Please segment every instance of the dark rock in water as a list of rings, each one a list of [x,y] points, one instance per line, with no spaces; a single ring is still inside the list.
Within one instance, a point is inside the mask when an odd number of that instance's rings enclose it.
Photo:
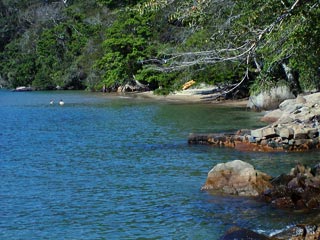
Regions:
[[[264,235],[254,232],[250,230],[237,227],[233,227],[227,231],[224,236],[219,239],[222,240],[262,240],[271,240],[275,238],[270,238]]]
[[[278,177],[271,180],[272,187],[267,190],[262,194],[262,198],[273,205],[278,208],[289,208],[303,210],[320,209],[320,176],[316,174],[319,169],[319,164],[311,169],[301,164],[297,164],[297,166],[288,174],[283,174]]]
[[[274,178],[271,180],[271,184],[276,185],[287,185],[293,178],[293,176],[285,174],[282,174],[278,176],[279,177]]]

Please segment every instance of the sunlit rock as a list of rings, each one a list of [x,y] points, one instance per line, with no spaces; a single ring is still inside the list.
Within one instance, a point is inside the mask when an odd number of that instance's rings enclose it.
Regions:
[[[269,187],[271,187],[269,180],[271,177],[266,174],[256,170],[254,168],[251,164],[244,162],[240,160],[233,160],[235,161],[225,163],[217,164],[209,173],[205,184],[202,188],[202,190],[212,190],[223,193],[227,194],[243,196],[257,196]]]
[[[253,109],[264,110],[269,110],[278,108],[279,104],[283,101],[287,99],[291,99],[295,97],[287,86],[281,86],[270,89],[269,91],[265,91],[256,95],[250,96],[249,102],[248,103],[248,107]]]

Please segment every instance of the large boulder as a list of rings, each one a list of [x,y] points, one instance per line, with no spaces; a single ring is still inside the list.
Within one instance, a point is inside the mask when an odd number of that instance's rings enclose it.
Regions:
[[[272,88],[268,91],[265,91],[260,93],[256,95],[250,96],[248,103],[248,107],[253,109],[262,110],[269,110],[278,108],[279,104],[283,101],[287,99],[289,99],[296,98],[287,86],[279,86],[277,87]]]
[[[220,192],[227,194],[243,196],[257,196],[271,186],[269,181],[271,178],[270,176],[262,172],[255,170],[251,164],[244,162],[240,160],[235,160],[230,162],[218,164],[208,173],[208,176],[205,184],[202,188],[202,190],[212,190]]]

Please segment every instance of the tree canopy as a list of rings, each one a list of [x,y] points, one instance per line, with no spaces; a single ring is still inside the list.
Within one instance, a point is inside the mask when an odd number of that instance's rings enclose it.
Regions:
[[[162,93],[167,93],[182,86],[186,82],[192,79],[199,83],[203,82],[214,84],[234,83],[238,86],[243,84],[254,93],[279,84],[284,84],[290,87],[294,93],[320,88],[319,24],[320,14],[319,1],[285,0],[281,1],[273,0],[264,1],[242,0],[156,0],[126,0],[122,1],[104,0],[85,1],[81,0],[55,1],[42,0],[25,1],[21,0],[13,1],[0,0],[0,58],[2,63],[0,67],[0,80],[2,85],[10,87],[25,85],[31,85],[40,89],[50,89],[60,86],[64,88],[100,90],[103,85],[111,89],[136,81],[142,82]]]

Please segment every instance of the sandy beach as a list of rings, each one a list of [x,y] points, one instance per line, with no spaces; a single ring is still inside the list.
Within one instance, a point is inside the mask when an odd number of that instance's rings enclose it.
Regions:
[[[134,93],[134,96],[140,98],[148,98],[161,101],[165,101],[181,103],[198,103],[215,104],[227,106],[242,107],[247,107],[248,99],[225,100],[218,100],[210,99],[210,95],[206,95],[196,91],[189,90],[185,90],[183,91],[176,92],[168,95],[157,95],[153,93],[153,91]]]

